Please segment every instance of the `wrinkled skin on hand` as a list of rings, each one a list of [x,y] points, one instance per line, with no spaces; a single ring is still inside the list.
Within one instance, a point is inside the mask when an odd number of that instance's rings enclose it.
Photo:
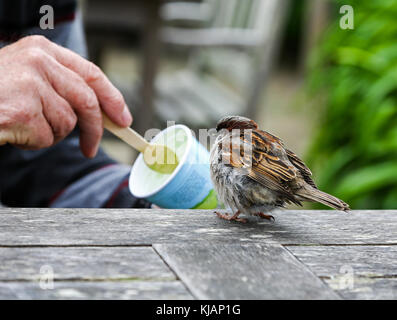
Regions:
[[[29,36],[1,49],[0,50],[0,146],[9,143],[25,149],[37,149],[49,147],[61,140],[71,132],[78,122],[80,130],[80,144],[81,150],[85,156],[92,157],[96,154],[103,131],[101,109],[117,124],[124,127],[131,125],[132,117],[121,94],[110,82],[100,69],[95,65],[69,50],[53,43],[41,36]]]

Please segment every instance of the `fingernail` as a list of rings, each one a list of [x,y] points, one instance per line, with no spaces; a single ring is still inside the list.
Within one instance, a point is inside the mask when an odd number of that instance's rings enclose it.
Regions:
[[[121,116],[122,118],[123,123],[129,126],[130,124],[131,126],[132,120],[132,116],[127,106],[125,106]]]

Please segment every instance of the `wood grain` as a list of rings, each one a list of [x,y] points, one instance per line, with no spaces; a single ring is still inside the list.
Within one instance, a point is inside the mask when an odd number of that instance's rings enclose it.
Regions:
[[[192,244],[154,244],[155,249],[195,296],[200,299],[338,299],[339,297],[285,249],[278,245],[242,244],[210,244],[206,243]]]
[[[0,282],[0,297],[5,300],[10,299],[61,299],[65,300],[70,299],[129,299],[138,299],[142,300],[147,299],[192,299],[191,295],[180,281],[161,282],[141,281],[127,281],[125,282],[54,282],[54,288],[45,290],[41,289],[38,282],[21,283],[17,282],[8,283]]]
[[[317,246],[313,247],[301,246],[291,246],[287,247],[300,261],[306,265],[318,276],[328,283],[330,287],[340,293],[344,298],[351,299],[397,299],[397,246],[386,246]]]
[[[200,241],[221,242],[225,241],[247,243],[316,244],[397,244],[397,211],[354,211],[347,213],[332,210],[316,211],[292,210],[276,211],[272,214],[277,218],[275,223],[252,218],[249,223],[243,224],[221,220],[210,210],[100,209],[22,209],[0,208],[0,246],[28,245],[130,245],[187,241]]]
[[[111,280],[116,281],[139,280],[160,280],[165,281],[176,280],[175,276],[164,263],[151,247],[132,247],[122,248],[118,247],[110,248],[97,247],[81,248],[69,247],[65,248],[49,247],[44,248],[0,248],[0,281],[23,280],[37,280],[50,271],[53,275],[54,280],[79,280],[100,281]]]

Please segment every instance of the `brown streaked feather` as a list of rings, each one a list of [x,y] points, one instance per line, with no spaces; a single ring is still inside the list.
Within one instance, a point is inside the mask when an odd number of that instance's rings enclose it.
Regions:
[[[295,198],[291,189],[288,182],[290,181],[285,178],[285,175],[281,175],[277,172],[271,167],[267,165],[264,165],[262,161],[261,163],[252,166],[252,167],[249,171],[248,176],[265,187],[277,192],[284,197],[290,202],[300,205],[300,201]]]
[[[266,187],[277,192],[284,197],[290,202],[300,205],[300,201],[295,198],[289,184],[294,178],[295,180],[298,171],[288,160],[284,160],[279,157],[278,154],[285,154],[285,159],[288,159],[282,146],[282,143],[280,139],[262,130],[254,130],[252,133],[252,144],[244,139],[244,133],[240,133],[240,138],[243,143],[240,144],[240,149],[239,160],[231,161],[230,165],[237,167],[242,167],[245,159],[241,158],[244,154],[243,150],[244,142],[252,145],[252,167],[248,171],[248,176],[252,179]],[[231,158],[237,158],[237,153],[235,150]],[[281,148],[276,148],[278,144]]]
[[[343,201],[333,196],[315,188],[313,188],[309,186],[305,187],[307,188],[302,188],[298,190],[297,195],[301,196],[302,197],[307,201],[309,201],[318,202],[335,209],[337,210],[348,211],[350,210],[349,205]]]
[[[262,130],[258,130],[253,133],[252,137],[254,149],[252,150],[253,160],[252,166],[254,171],[258,172],[260,174],[264,172],[273,177],[278,183],[282,184],[296,178],[296,170],[289,161],[285,161],[279,157],[285,152],[282,146],[281,140],[274,136]],[[278,144],[282,148],[277,148]]]
[[[300,173],[304,179],[308,184],[317,189],[315,182],[311,179],[312,173],[310,170],[298,156],[290,150],[288,149],[284,149],[285,150],[289,160],[294,167],[299,170]],[[284,147],[284,145],[281,139],[265,131],[261,130],[257,130],[254,132],[258,135],[260,133],[262,137],[266,137],[266,141],[267,140],[280,145],[283,149]]]
[[[286,149],[287,154],[290,161],[300,172],[303,178],[308,184],[317,189],[317,187],[311,176],[312,176],[312,172],[310,170],[298,156],[290,150]]]
[[[265,171],[260,172],[251,169],[248,174],[250,178],[264,186],[274,191],[279,193],[281,196],[285,198],[286,202],[301,205],[300,201],[296,199],[287,184],[281,184],[277,181],[277,177],[274,176]]]

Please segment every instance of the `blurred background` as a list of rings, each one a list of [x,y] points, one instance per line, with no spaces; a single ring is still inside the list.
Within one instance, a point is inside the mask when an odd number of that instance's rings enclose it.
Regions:
[[[353,209],[397,208],[397,0],[350,1],[326,0],[204,0],[200,1],[136,0],[82,0],[80,4],[83,12],[90,59],[100,66],[123,94],[134,116],[133,128],[142,133],[149,128],[165,128],[169,120],[185,124],[195,130],[214,127],[218,119],[225,115],[236,114],[245,115],[257,121],[261,128],[281,137],[286,145],[307,162],[320,189],[333,194],[348,202]],[[127,146],[107,134],[102,145],[113,157],[130,165],[137,155]],[[341,29],[341,5],[351,5],[354,10],[354,29]]]

